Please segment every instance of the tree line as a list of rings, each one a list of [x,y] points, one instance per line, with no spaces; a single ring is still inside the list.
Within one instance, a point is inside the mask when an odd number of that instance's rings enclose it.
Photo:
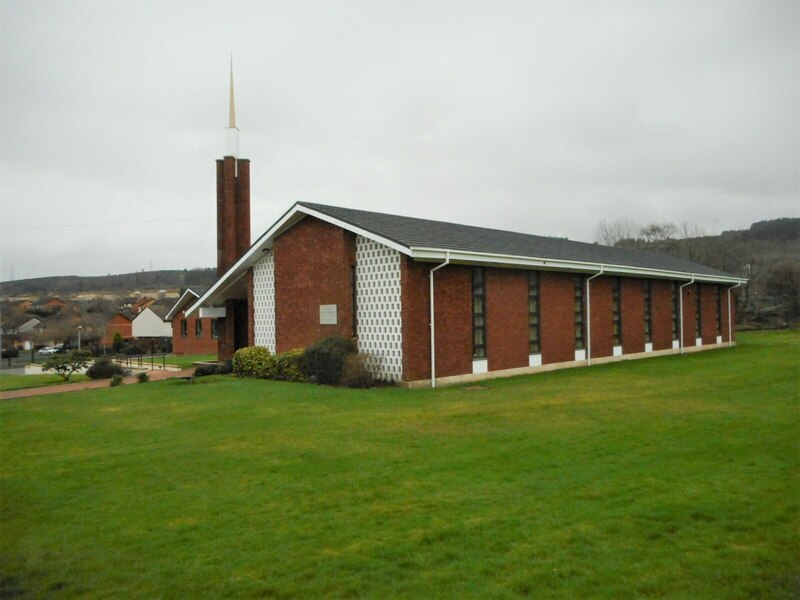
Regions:
[[[678,256],[749,279],[749,284],[737,290],[739,312],[736,319],[745,327],[780,327],[798,323],[800,319],[800,218],[781,218],[753,223],[748,229],[726,231],[718,235],[709,235],[699,227],[688,223],[654,222],[643,226],[627,220],[601,221],[596,228],[595,241],[604,245],[662,252]]]

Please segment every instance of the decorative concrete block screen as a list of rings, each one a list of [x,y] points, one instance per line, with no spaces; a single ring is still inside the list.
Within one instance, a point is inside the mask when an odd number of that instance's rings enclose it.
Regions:
[[[274,254],[269,252],[253,266],[254,306],[254,345],[265,347],[274,353],[276,345],[275,326],[275,287],[274,264]]]
[[[373,375],[384,380],[398,381],[402,374],[401,286],[401,257],[399,252],[363,237],[356,236],[356,307],[358,344],[359,352],[373,356]]]

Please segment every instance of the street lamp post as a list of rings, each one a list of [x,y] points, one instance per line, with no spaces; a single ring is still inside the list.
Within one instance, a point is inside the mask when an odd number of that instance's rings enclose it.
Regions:
[[[77,327],[78,333],[78,350],[82,349],[81,348],[81,335],[82,325],[80,325]]]

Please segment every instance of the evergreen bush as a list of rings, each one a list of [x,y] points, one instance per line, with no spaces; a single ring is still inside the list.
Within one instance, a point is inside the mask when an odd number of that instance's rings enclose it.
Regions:
[[[240,349],[234,355],[232,363],[232,368],[233,374],[239,377],[260,378],[273,378],[275,373],[275,358],[266,348],[258,346],[254,346]]]
[[[304,373],[313,381],[322,384],[339,385],[345,356],[356,353],[356,344],[350,339],[336,336],[332,336],[323,339],[309,346],[305,351],[302,362]]]
[[[90,379],[109,379],[116,375],[125,376],[125,369],[121,366],[113,362],[107,358],[100,358],[95,361],[94,364],[87,369],[86,374]]]
[[[275,363],[274,378],[278,380],[295,381],[306,381],[307,378],[303,370],[303,363],[305,350],[301,348],[295,349],[279,354],[274,357]]]

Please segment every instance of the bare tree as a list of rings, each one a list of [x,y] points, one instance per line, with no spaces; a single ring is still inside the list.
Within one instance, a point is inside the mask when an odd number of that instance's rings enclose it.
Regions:
[[[683,246],[686,252],[686,257],[690,260],[698,260],[699,254],[702,244],[702,238],[707,234],[701,227],[684,221],[680,226],[678,232],[678,238],[684,240]]]
[[[603,245],[610,246],[614,246],[624,240],[632,240],[636,238],[639,230],[639,226],[633,222],[623,219],[618,219],[613,221],[608,221],[604,220],[600,221],[596,229],[595,237],[595,241]]]
[[[675,224],[668,222],[658,223],[653,222],[642,228],[639,232],[639,238],[648,243],[652,243],[668,241],[674,239],[678,233],[678,229]]]

